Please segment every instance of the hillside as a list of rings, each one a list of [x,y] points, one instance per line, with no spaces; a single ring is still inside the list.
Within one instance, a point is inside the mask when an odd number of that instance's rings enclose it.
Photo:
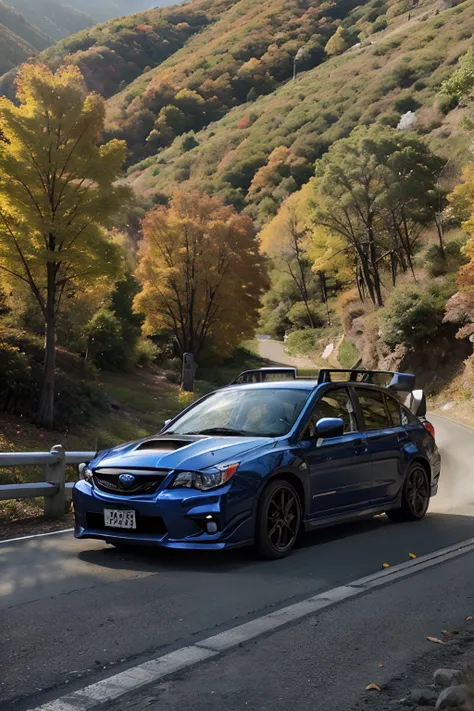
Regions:
[[[93,16],[80,10],[80,3],[64,2],[57,0],[8,0],[8,4],[23,15],[27,20],[46,34],[49,40],[46,46],[70,34],[78,32],[92,25],[94,21]]]
[[[0,74],[7,72],[33,55],[37,54],[51,44],[51,39],[37,27],[26,20],[24,16],[0,0]]]
[[[458,57],[471,46],[474,23],[474,1],[468,0],[453,9],[440,9],[439,3],[426,3],[409,22],[407,14],[398,18],[394,26],[372,37],[367,46],[355,47],[298,76],[295,82],[288,82],[268,95],[232,109],[229,113],[194,135],[191,151],[183,149],[183,139],[176,139],[170,147],[130,168],[130,181],[139,195],[167,194],[178,184],[186,188],[197,187],[216,194],[262,221],[275,214],[278,204],[289,194],[306,182],[312,173],[314,160],[321,156],[332,142],[349,134],[356,125],[378,123],[395,126],[405,111],[417,110],[419,129],[442,154],[452,157],[465,151],[471,140],[470,134],[457,126],[460,115],[439,96],[439,85],[450,74]],[[109,114],[116,110],[118,96],[109,102]]]

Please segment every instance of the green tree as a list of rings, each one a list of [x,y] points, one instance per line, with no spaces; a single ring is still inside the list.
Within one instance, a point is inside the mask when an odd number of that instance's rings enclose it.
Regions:
[[[341,54],[349,48],[349,42],[346,36],[346,32],[342,26],[340,26],[333,35],[328,41],[325,48],[326,54],[330,56]]]
[[[442,83],[441,90],[445,93],[455,97],[459,101],[470,94],[474,86],[474,52],[471,48],[467,53],[461,56],[458,61],[458,67],[450,77]]]
[[[103,130],[105,111],[103,99],[96,95],[87,95],[81,74],[76,67],[64,67],[54,73],[45,66],[24,65],[18,77],[18,107],[3,97],[0,101],[0,121],[8,142],[0,145],[0,267],[7,278],[31,291],[43,314],[45,329],[45,352],[43,381],[37,417],[37,423],[50,427],[54,425],[54,392],[57,318],[64,299],[72,288],[118,270],[120,262],[117,249],[102,230],[126,203],[129,193],[127,187],[114,185],[126,155],[126,144],[115,140],[98,147],[96,141]]]

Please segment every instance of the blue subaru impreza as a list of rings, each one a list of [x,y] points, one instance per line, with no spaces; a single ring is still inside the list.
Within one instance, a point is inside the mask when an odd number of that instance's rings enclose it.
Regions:
[[[74,486],[75,537],[100,539],[117,546],[134,544],[186,549],[222,549],[255,544],[262,556],[272,559],[283,557],[293,548],[300,531],[385,512],[393,521],[420,520],[426,513],[430,499],[437,491],[441,465],[432,425],[424,418],[426,407],[422,391],[414,391],[414,376],[376,371],[320,371],[317,380],[299,379],[293,369],[271,370],[263,369],[244,373],[233,384],[203,397],[168,423],[158,435],[101,452],[81,472],[81,480]]]

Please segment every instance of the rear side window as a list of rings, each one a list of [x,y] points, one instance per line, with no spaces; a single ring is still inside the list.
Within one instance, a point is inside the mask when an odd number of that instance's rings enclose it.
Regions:
[[[376,391],[372,391],[356,389],[357,395],[364,420],[366,430],[375,430],[387,428],[392,426],[392,424],[385,405],[385,399],[383,394]]]
[[[392,422],[393,426],[397,427],[407,424],[406,419],[406,415],[403,419],[406,420],[402,422],[402,408],[401,403],[394,399],[390,397],[386,397],[386,402],[387,406]]]

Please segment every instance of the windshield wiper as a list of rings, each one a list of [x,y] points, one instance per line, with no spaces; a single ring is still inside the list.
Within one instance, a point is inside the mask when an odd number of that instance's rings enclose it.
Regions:
[[[216,435],[243,436],[258,436],[254,433],[225,427],[213,427],[215,428],[210,428],[199,431],[188,433],[195,435]]]

